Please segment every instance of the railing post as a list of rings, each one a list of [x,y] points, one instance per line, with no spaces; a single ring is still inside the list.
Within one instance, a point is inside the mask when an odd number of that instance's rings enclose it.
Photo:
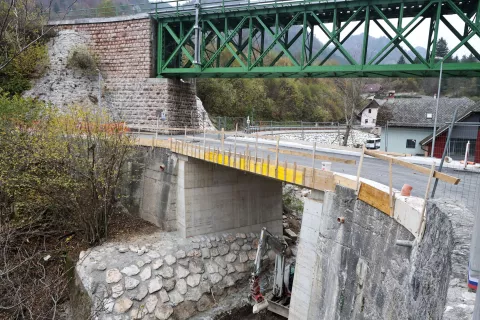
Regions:
[[[356,181],[356,194],[358,197],[360,186],[360,176],[363,163],[363,161],[365,153],[365,145],[363,145],[362,152],[360,160],[358,167]]]

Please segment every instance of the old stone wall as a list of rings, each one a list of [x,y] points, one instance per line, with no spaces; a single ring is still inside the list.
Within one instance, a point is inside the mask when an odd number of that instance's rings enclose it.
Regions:
[[[227,234],[213,234],[187,239],[180,239],[177,233],[157,233],[126,242],[107,243],[80,253],[80,259],[75,268],[78,286],[88,294],[93,306],[89,314],[73,315],[79,319],[87,319],[94,314],[99,319],[113,319],[117,320],[128,319],[188,319],[193,315],[208,309],[214,304],[222,301],[239,290],[246,295],[249,295],[248,282],[255,258],[259,234],[249,233]],[[264,257],[265,267],[269,263],[268,255]]]
[[[470,214],[454,204],[433,202],[428,205],[426,230],[422,241],[412,247],[398,246],[397,240],[415,240],[412,234],[393,219],[356,198],[354,190],[337,186],[335,192],[327,192],[323,195],[315,194],[306,199],[300,237],[289,319],[400,319],[470,319],[474,294],[468,292],[466,285],[468,261],[469,230],[473,225]],[[337,217],[344,217],[345,223],[338,223]]]
[[[152,42],[153,36],[150,18],[146,17],[139,19],[133,17],[128,20],[121,19],[117,21],[111,19],[95,20],[89,21],[87,18],[82,21],[72,22],[64,22],[56,27],[57,30],[73,30],[89,38],[88,44],[92,51],[97,54],[99,61],[99,67],[105,78],[148,78],[153,76],[153,55]]]
[[[174,79],[156,79],[153,70],[155,66],[152,22],[148,16],[132,17],[85,19],[73,21],[63,21],[56,28],[58,34],[49,41],[48,46],[50,65],[44,76],[36,81],[32,89],[24,94],[53,104],[61,108],[74,104],[91,107],[100,106],[107,109],[113,117],[113,121],[125,121],[132,130],[152,131],[158,128],[165,133],[164,127],[177,128],[213,128],[212,124],[207,115],[201,101],[196,97],[195,84]],[[101,81],[96,70],[80,70],[67,67],[68,57],[77,45],[87,46],[97,55]],[[157,121],[161,116],[161,111],[165,112],[165,121]]]
[[[167,127],[178,128],[182,128],[186,127],[191,128],[200,126],[197,115],[197,99],[195,95],[195,87],[193,84],[173,79],[150,78],[146,79],[122,78],[110,78],[105,80],[104,89],[107,104],[112,114],[119,120],[126,121],[130,128],[135,129],[153,130],[157,128],[157,116],[160,110],[164,110],[167,120],[158,122],[158,126],[160,130]]]

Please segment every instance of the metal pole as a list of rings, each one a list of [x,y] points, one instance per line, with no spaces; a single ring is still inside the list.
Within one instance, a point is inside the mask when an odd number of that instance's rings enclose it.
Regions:
[[[456,117],[458,109],[458,107],[457,107],[454,112],[453,118],[449,128],[449,130],[447,138],[442,157],[439,167],[438,172],[441,172],[442,170],[444,161],[446,156],[447,150],[449,147],[450,138],[453,130],[455,121],[456,121]],[[438,177],[435,181],[431,196],[431,199],[433,199],[435,194],[436,189],[438,184]]]
[[[158,122],[159,120],[157,115],[156,122],[156,127],[155,136],[155,140],[157,140],[158,136],[159,122]]]
[[[101,99],[101,83],[102,77],[99,69],[97,69],[98,73],[98,105],[100,110],[102,102]]]
[[[440,70],[439,80],[436,105],[434,123],[433,136],[431,153],[431,157],[434,157],[434,152],[436,136],[437,117],[438,113],[439,102],[440,98],[441,86],[442,77],[443,67],[443,60],[441,61]]]
[[[386,123],[385,142],[385,151],[388,152],[388,120]]]
[[[195,23],[194,27],[195,31],[194,47],[194,62],[192,62],[196,65],[200,65],[200,35],[199,18],[200,6],[200,2],[201,1],[197,0],[195,2]]]

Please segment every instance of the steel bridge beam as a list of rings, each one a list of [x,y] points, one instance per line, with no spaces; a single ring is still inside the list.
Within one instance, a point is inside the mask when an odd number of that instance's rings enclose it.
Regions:
[[[171,78],[226,78],[325,77],[438,77],[442,61],[445,77],[480,77],[480,63],[457,63],[452,59],[461,47],[468,49],[476,59],[480,59],[479,49],[473,40],[480,39],[480,2],[476,0],[360,0],[319,2],[307,0],[289,2],[278,0],[263,6],[261,2],[237,4],[237,0],[221,0],[223,5],[218,7],[212,6],[200,7],[201,43],[198,43],[200,62],[194,65],[195,43],[194,39],[195,14],[177,5],[175,12],[157,12],[151,17],[157,21],[157,76]],[[444,57],[437,57],[437,43],[442,35],[438,32],[442,23],[460,40]],[[372,23],[378,27],[389,40],[385,46],[375,52],[369,51],[369,33]],[[423,24],[430,26],[426,53],[422,54],[409,40]],[[353,33],[362,26],[364,34],[361,47],[356,51],[348,50],[345,44]],[[329,40],[319,48],[315,47],[315,30],[320,30]],[[388,57],[395,50],[406,58],[407,64],[398,65]],[[454,27],[449,21],[449,16],[456,16],[461,22],[461,27]],[[393,18],[398,19],[396,24],[392,23]],[[234,6],[228,3],[236,1]]]

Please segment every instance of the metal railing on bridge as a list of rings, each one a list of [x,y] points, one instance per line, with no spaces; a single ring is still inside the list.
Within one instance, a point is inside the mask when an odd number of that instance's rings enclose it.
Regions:
[[[75,7],[65,10],[57,12],[51,11],[48,18],[50,22],[56,21],[89,18],[101,18],[137,15],[137,14],[148,13],[154,13],[156,8],[155,4],[147,3],[141,4],[120,4],[116,6],[107,6],[103,7],[101,6],[93,8],[75,8]]]

